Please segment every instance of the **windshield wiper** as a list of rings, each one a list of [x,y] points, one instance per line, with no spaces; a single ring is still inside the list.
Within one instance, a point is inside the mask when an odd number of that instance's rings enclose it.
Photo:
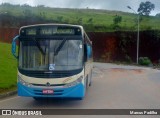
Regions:
[[[63,39],[59,46],[58,46],[56,50],[55,48],[54,56],[58,55],[59,51],[61,50],[67,39],[65,39],[67,38]]]
[[[47,53],[45,53],[40,45],[39,41],[37,41],[34,37],[33,40],[34,41],[36,42],[36,45],[42,54],[45,55]]]

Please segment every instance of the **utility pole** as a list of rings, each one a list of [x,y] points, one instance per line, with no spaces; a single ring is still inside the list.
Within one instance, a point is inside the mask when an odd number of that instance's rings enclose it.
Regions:
[[[139,36],[140,22],[139,23],[140,16],[136,11],[129,6],[127,6],[127,8],[132,10],[136,15],[137,13],[137,25],[138,23],[137,30],[137,56],[136,61],[138,65],[139,59],[139,42],[140,38],[139,37],[141,36]]]

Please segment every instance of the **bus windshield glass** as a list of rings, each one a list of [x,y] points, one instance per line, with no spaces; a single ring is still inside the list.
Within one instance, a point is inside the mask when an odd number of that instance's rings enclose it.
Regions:
[[[34,71],[56,71],[75,70],[80,69],[82,68],[83,56],[82,40],[69,39],[61,38],[63,39],[44,40],[24,40],[20,42],[19,62],[19,69]]]

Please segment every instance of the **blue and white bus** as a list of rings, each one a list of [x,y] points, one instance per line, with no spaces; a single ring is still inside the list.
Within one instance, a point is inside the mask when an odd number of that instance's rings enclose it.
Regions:
[[[77,25],[61,24],[39,24],[37,25],[32,25],[21,27],[19,31],[19,35],[13,38],[12,45],[12,53],[18,60],[18,78],[17,82],[18,90],[18,95],[21,96],[32,97],[37,100],[44,98],[74,98],[83,99],[86,93],[87,87],[91,85],[92,71],[92,66],[93,68],[92,61],[93,61],[92,56],[92,43],[89,39],[82,26]],[[18,49],[15,48],[18,43]]]

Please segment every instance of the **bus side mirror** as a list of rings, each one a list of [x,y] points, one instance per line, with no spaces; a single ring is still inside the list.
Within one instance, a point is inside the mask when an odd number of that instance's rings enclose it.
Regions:
[[[92,50],[90,45],[84,44],[84,59],[85,63],[90,57],[91,59],[92,51]]]
[[[19,35],[15,37],[14,37],[12,41],[12,53],[14,57],[18,59],[18,55],[16,55],[16,41],[18,40],[19,36]]]

